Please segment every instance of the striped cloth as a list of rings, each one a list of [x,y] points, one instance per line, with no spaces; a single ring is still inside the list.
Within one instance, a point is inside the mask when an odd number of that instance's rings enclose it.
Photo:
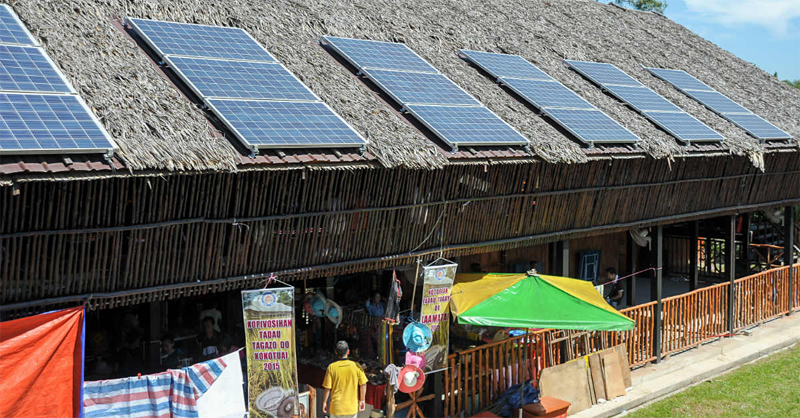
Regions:
[[[197,399],[205,393],[220,375],[226,366],[222,357],[180,369],[144,376],[88,382],[84,383],[84,409],[86,418],[124,417],[137,418],[171,418],[175,417],[186,418],[198,418]]]

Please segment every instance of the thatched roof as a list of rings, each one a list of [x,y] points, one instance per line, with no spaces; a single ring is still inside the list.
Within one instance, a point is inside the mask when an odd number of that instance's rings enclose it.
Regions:
[[[683,69],[800,139],[800,92],[664,17],[650,13],[635,12],[589,0],[495,0],[491,2],[452,0],[324,0],[70,0],[14,0],[10,3],[103,122],[120,146],[119,158],[132,170],[236,170],[243,152],[209,123],[205,115],[168,81],[138,45],[119,26],[119,19],[128,16],[244,28],[370,141],[369,151],[382,165],[432,169],[448,163],[448,154],[405,120],[317,43],[320,34],[404,42],[528,137],[538,158],[553,162],[578,162],[595,157],[456,55],[459,48],[521,54],[644,139],[641,149],[655,158],[677,157],[688,152],[675,139],[562,65],[562,58],[611,62],[726,136],[722,151],[747,156],[758,166],[765,148],[738,128],[644,71],[640,65]]]

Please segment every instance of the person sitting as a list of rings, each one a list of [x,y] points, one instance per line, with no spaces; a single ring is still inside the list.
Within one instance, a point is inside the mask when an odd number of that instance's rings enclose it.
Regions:
[[[182,356],[182,353],[180,349],[175,347],[174,337],[170,334],[164,334],[161,339],[161,367],[169,369],[175,369],[179,368],[179,361]]]
[[[202,319],[201,325],[202,329],[201,334],[197,337],[197,341],[200,347],[202,360],[209,360],[220,356],[221,352],[221,344],[224,338],[222,334],[214,330],[215,321],[213,317],[207,316]]]
[[[381,301],[381,297],[379,292],[374,292],[371,299],[366,300],[366,305],[367,311],[370,316],[383,317],[384,315],[385,309],[384,305]]]
[[[624,292],[624,287],[622,281],[613,282],[619,279],[618,275],[613,267],[609,267],[606,271],[606,279],[607,279],[605,283],[610,284],[610,290],[608,290],[608,294],[605,298],[608,303],[613,307],[618,309],[622,305]]]

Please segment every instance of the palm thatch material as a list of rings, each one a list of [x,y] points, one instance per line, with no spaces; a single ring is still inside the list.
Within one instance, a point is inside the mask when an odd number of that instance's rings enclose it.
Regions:
[[[320,34],[404,42],[530,139],[537,156],[549,162],[577,163],[591,158],[577,144],[456,55],[459,48],[521,54],[644,139],[640,149],[655,158],[673,158],[687,153],[674,139],[561,64],[562,58],[611,62],[724,135],[723,152],[748,156],[756,166],[762,166],[765,148],[738,128],[644,71],[639,65],[684,69],[796,137],[800,137],[800,92],[660,15],[627,10],[589,0],[496,0],[491,2],[446,0],[327,0],[146,0],[21,0],[9,2],[90,105],[119,144],[119,156],[131,170],[236,170],[240,152],[230,143],[236,140],[220,134],[200,111],[154,67],[154,63],[120,27],[119,20],[126,16],[240,27],[251,34],[370,141],[369,151],[386,167],[436,168],[448,163],[446,152],[408,123],[318,44]]]

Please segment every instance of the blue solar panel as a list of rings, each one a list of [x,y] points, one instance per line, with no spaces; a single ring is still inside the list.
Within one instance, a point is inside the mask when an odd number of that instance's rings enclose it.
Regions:
[[[684,111],[648,88],[643,86],[639,87],[621,86],[608,85],[603,87],[615,96],[628,103],[636,109],[640,111],[657,111],[682,112]]]
[[[719,141],[725,138],[723,136],[685,112],[647,112],[646,114],[652,121],[677,138],[686,142],[709,141]]]
[[[411,105],[409,111],[442,139],[453,146],[527,145],[529,141],[489,110],[483,107],[455,107]]]
[[[410,71],[434,73],[439,72],[404,44],[356,39],[325,36],[322,38],[352,64],[360,69],[386,69],[402,71]]]
[[[18,18],[9,5],[4,4],[0,4],[0,43],[31,45],[38,45],[25,27]]]
[[[565,60],[572,68],[596,83],[602,85],[610,84],[628,86],[640,86],[643,85],[611,64],[605,63]]]
[[[503,83],[532,104],[540,108],[554,107],[563,108],[593,109],[595,107],[567,88],[556,81],[547,81],[504,78]]]
[[[0,45],[0,90],[30,92],[48,92],[69,93],[73,91],[52,63],[40,48],[34,47],[12,46]]]
[[[108,151],[115,148],[102,128],[79,97],[72,95],[10,94],[0,93],[0,153],[28,153],[55,152],[67,153],[72,152]]]
[[[393,97],[395,101],[404,104],[424,104],[480,106],[480,103],[446,77],[440,74],[417,73],[383,70],[366,70],[366,74],[380,87]]]
[[[751,113],[750,111],[731,100],[725,96],[715,91],[708,91],[686,90],[685,93],[709,108],[720,114],[733,113]]]
[[[337,147],[355,147],[364,145],[365,141],[328,107],[322,102],[288,102],[220,99],[208,99],[208,103],[215,112],[242,141],[251,148],[267,147],[288,148]]]
[[[209,97],[256,99],[289,100],[318,101],[317,97],[279,63],[252,62],[182,57],[168,57],[167,61],[172,65],[188,84],[193,87],[198,95]]]
[[[544,112],[547,114],[579,139],[589,144],[598,143],[633,143],[639,141],[639,138],[599,110],[586,110],[564,109],[548,108]]]
[[[644,67],[650,72],[659,78],[672,84],[679,89],[684,90],[696,90],[713,91],[715,90],[682,70],[663,69]]]
[[[553,80],[552,78],[537,67],[518,55],[502,54],[468,50],[459,50],[465,57],[496,78],[507,77],[526,79],[543,80]]]
[[[179,55],[184,56],[276,62],[276,59],[260,46],[247,32],[240,28],[222,27],[150,20],[145,19],[129,18],[129,22],[147,42],[162,57],[166,55]]]
[[[790,139],[792,136],[768,122],[754,114],[750,113],[748,114],[725,114],[724,116],[732,122],[748,132],[755,137],[761,139]]]

